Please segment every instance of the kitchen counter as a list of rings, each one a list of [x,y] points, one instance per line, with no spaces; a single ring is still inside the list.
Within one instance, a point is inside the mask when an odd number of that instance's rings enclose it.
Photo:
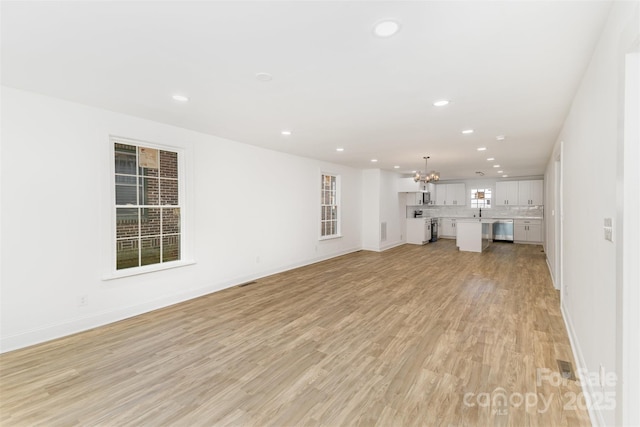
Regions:
[[[529,220],[541,220],[544,218],[540,216],[519,216],[497,217],[481,217],[483,218],[465,216],[459,217],[447,215],[448,216],[436,216],[432,217],[424,215],[416,217],[417,218],[453,218],[457,220],[475,220],[479,219],[500,220],[522,219]],[[411,219],[415,218],[412,216],[411,217],[407,217],[407,219],[411,218]]]
[[[458,218],[457,221],[458,223],[469,222],[475,223],[478,222],[485,224],[492,224],[501,219],[495,218]]]
[[[493,239],[493,224],[500,219],[486,218],[461,218],[456,220],[457,224],[456,244],[460,251],[482,252],[484,250],[490,245]],[[487,235],[489,238],[483,238],[483,235]]]
[[[406,225],[406,239],[407,243],[411,244],[415,244],[422,245],[426,244],[430,241],[431,237],[431,219],[425,217],[407,218]]]

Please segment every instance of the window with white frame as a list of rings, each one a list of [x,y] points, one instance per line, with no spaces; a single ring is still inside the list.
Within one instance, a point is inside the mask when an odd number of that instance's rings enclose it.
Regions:
[[[327,174],[321,174],[321,210],[320,233],[321,238],[336,237],[340,235],[339,200],[339,176]]]
[[[471,208],[491,208],[491,201],[492,193],[491,188],[483,188],[481,189],[471,189],[471,205],[470,203]]]
[[[133,144],[129,142],[114,141],[115,182],[115,236],[116,270],[121,270],[149,265],[181,260],[181,221],[182,209],[179,190],[178,152]]]

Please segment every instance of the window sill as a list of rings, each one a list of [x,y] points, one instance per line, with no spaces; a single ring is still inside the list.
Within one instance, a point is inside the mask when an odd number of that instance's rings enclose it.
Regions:
[[[320,236],[318,240],[321,241],[337,239],[339,239],[343,237],[342,235],[334,235],[330,236],[327,236],[321,237]]]
[[[113,271],[102,276],[102,280],[106,281],[155,272],[197,264],[195,260],[183,260],[181,261],[176,261],[140,267],[121,270]]]

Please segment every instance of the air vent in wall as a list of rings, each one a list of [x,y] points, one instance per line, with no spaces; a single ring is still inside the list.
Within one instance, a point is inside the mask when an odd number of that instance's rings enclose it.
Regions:
[[[387,240],[387,222],[382,222],[380,226],[380,241],[383,242]]]

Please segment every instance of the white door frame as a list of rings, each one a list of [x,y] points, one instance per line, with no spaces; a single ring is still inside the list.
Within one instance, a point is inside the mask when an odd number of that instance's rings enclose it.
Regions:
[[[638,120],[640,113],[640,40],[636,40],[634,48],[625,56],[624,113],[624,132],[618,143],[618,181],[622,183],[622,189],[618,185],[616,217],[617,229],[615,233],[617,258],[616,263],[616,281],[617,303],[616,317],[617,343],[616,347],[617,361],[617,385],[616,389],[617,405],[616,422],[621,425],[640,425],[640,368],[638,362],[640,358],[640,313],[637,309],[640,305],[640,268],[637,263],[640,258],[640,175],[638,168],[640,161],[640,124]]]
[[[560,290],[561,305],[565,296],[563,276],[563,194],[562,190],[563,176],[563,147],[564,143],[561,139],[559,152],[554,162],[554,175],[555,179],[554,186],[554,210],[554,226],[555,230],[554,237],[555,243],[554,276],[556,288]]]

